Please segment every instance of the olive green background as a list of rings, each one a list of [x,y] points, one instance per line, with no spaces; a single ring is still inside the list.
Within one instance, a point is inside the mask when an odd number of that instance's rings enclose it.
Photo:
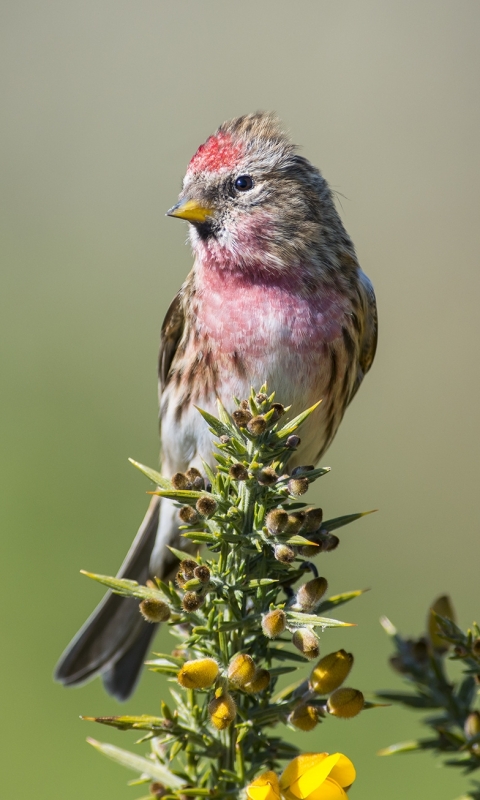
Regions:
[[[342,612],[357,628],[323,635],[323,652],[342,646],[355,652],[356,664],[350,683],[366,691],[402,685],[386,664],[390,645],[377,620],[385,613],[405,632],[421,633],[429,603],[440,593],[450,590],[463,626],[478,616],[479,392],[479,50],[480,6],[477,0],[341,0],[166,2],[162,0],[4,1],[1,6],[0,46],[2,166],[1,189],[1,470],[2,566],[1,797],[133,800],[146,792],[124,786],[131,775],[84,744],[86,735],[131,746],[134,737],[79,721],[79,714],[156,713],[164,679],[146,673],[134,698],[122,707],[104,693],[99,681],[69,692],[51,681],[55,660],[102,593],[78,573],[79,568],[112,573],[121,561],[145,509],[147,482],[128,465],[127,456],[157,465],[156,354],[161,318],[191,265],[185,224],[163,217],[175,201],[184,169],[195,149],[224,119],[261,108],[276,110],[304,154],[318,165],[339,195],[342,216],[378,294],[380,337],[376,361],[324,462],[334,469],[315,490],[328,515],[378,507],[380,512],[345,530],[340,548],[321,562],[333,592],[369,587],[373,590]],[[349,723],[330,719],[313,733],[295,737],[305,750],[345,751],[359,768],[351,799],[456,798],[469,783],[457,771],[441,769],[428,754],[379,759],[378,748],[419,734],[418,715],[389,708],[367,712]]]

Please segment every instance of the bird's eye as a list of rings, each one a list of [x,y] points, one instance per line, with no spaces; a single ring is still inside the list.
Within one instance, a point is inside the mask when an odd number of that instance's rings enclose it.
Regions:
[[[236,189],[243,192],[252,189],[253,185],[253,181],[251,177],[247,175],[242,175],[236,179],[234,184]]]

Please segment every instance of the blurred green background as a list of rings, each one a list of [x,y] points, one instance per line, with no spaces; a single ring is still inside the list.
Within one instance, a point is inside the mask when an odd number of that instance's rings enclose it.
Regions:
[[[128,455],[153,466],[157,463],[156,357],[160,325],[169,302],[191,266],[184,225],[163,216],[176,199],[185,166],[198,145],[226,118],[261,108],[276,110],[308,158],[318,165],[340,196],[342,216],[377,292],[381,327],[377,359],[325,460],[333,469],[315,491],[329,516],[378,506],[380,512],[345,530],[341,548],[324,560],[332,591],[371,587],[371,592],[345,609],[343,617],[359,624],[355,629],[324,634],[323,653],[342,645],[357,655],[351,683],[367,691],[401,685],[386,664],[390,646],[377,621],[385,613],[405,632],[421,633],[428,605],[439,592],[451,591],[462,625],[478,616],[479,356],[479,49],[480,7],[477,0],[342,0],[209,2],[7,0],[1,4],[1,273],[0,278],[2,558],[2,797],[133,800],[143,793],[124,784],[132,775],[99,756],[83,742],[88,734],[129,746],[134,737],[80,722],[79,714],[118,714],[121,707],[104,693],[99,681],[69,692],[52,682],[52,669],[62,649],[101,596],[101,589],[78,574],[80,568],[112,573],[120,563],[146,507],[146,482],[127,462]],[[424,755],[379,759],[378,748],[419,733],[416,714],[389,708],[369,712],[350,722],[330,720],[300,742],[307,750],[344,750],[359,767],[352,799],[423,797],[449,800],[461,794],[468,781]],[[147,673],[125,712],[156,713],[163,679]]]

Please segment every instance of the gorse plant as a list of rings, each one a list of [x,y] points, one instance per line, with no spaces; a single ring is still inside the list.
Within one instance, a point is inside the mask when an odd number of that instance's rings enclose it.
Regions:
[[[469,774],[480,768],[480,713],[476,706],[480,681],[480,629],[476,623],[465,633],[456,625],[454,611],[449,597],[445,595],[438,598],[433,604],[428,615],[427,633],[416,639],[404,639],[388,619],[383,618],[382,625],[395,643],[396,651],[390,660],[391,666],[409,682],[412,692],[395,692],[391,691],[378,693],[379,698],[402,704],[409,708],[434,712],[423,721],[430,729],[430,735],[424,738],[395,744],[380,751],[381,755],[427,750],[445,758],[445,765],[463,768]],[[458,681],[452,681],[448,674],[447,661],[457,661],[463,666],[463,675]],[[468,793],[458,800],[480,800],[480,783]]]
[[[300,755],[296,747],[271,731],[279,723],[308,732],[329,716],[349,718],[372,706],[358,689],[343,686],[353,665],[353,656],[343,649],[320,657],[320,634],[332,627],[348,627],[349,623],[326,616],[363,592],[353,591],[327,598],[328,583],[311,559],[333,550],[339,545],[338,529],[362,516],[358,513],[324,521],[321,509],[309,506],[302,500],[310,484],[329,471],[306,465],[287,471],[287,465],[299,444],[298,429],[316,406],[285,423],[285,408],[264,388],[241,402],[231,416],[219,405],[219,419],[200,410],[216,439],[216,471],[205,464],[203,476],[194,468],[167,479],[151,469],[135,464],[159,487],[155,493],[179,505],[187,552],[170,548],[179,560],[174,582],[150,581],[144,587],[133,581],[85,573],[120,595],[140,600],[139,613],[152,622],[167,621],[171,632],[180,640],[171,654],[158,654],[148,663],[152,671],[169,676],[173,704],[162,703],[160,716],[124,716],[95,718],[99,723],[143,732],[140,742],[151,741],[151,751],[147,757],[91,741],[101,752],[142,775],[135,783],[149,784],[148,798],[171,800],[190,797],[233,798],[248,796],[252,800],[345,798],[345,791],[355,779],[355,768],[345,755],[322,752]],[[293,675],[308,661],[313,662],[309,679]],[[278,679],[290,673],[294,682],[279,688]],[[198,552],[203,544],[208,550],[204,558]],[[290,762],[279,777],[284,761]]]

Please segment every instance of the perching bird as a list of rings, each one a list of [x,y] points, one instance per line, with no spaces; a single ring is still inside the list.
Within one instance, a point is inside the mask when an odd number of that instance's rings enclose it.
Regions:
[[[337,213],[329,186],[318,170],[299,154],[272,114],[256,113],[225,122],[197,151],[188,167],[179,201],[167,214],[188,221],[195,265],[168,310],[162,326],[159,367],[162,472],[166,477],[193,466],[202,470],[202,459],[212,465],[212,442],[207,425],[194,406],[214,412],[217,397],[233,411],[233,397],[246,398],[252,386],[259,388],[265,382],[295,415],[321,398],[323,402],[303,428],[302,441],[291,466],[317,462],[333,439],[347,407],[359,387],[374,358],[377,333],[376,303],[372,285],[360,268],[353,245]],[[67,685],[76,685],[101,674],[108,693],[125,700],[133,691],[156,626],[143,621],[135,601],[108,593],[66,650],[57,666],[56,679]],[[179,544],[177,511],[171,502],[154,498],[118,575],[144,583],[150,576],[167,577],[176,562],[166,545],[185,547],[185,539]]]

